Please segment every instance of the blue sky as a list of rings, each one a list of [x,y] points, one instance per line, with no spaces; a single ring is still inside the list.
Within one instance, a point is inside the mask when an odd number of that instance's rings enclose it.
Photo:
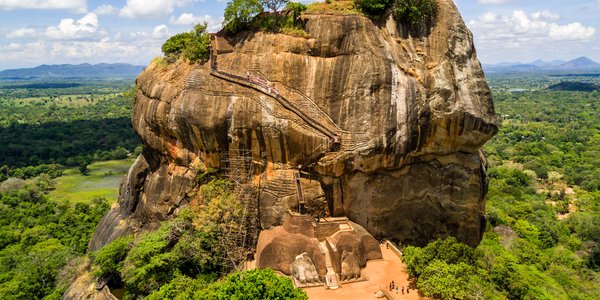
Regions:
[[[212,32],[218,30],[222,20],[222,13],[227,0],[125,0],[121,1],[107,0],[0,0],[0,69],[30,67],[42,64],[120,62],[145,65],[154,57],[160,54],[160,46],[170,35],[190,29],[194,23],[207,22]],[[600,62],[600,0],[570,1],[566,0],[454,0],[465,21],[474,34],[477,51],[482,63],[512,62],[528,62],[536,59],[551,60],[557,59],[566,60],[582,56],[587,56]]]

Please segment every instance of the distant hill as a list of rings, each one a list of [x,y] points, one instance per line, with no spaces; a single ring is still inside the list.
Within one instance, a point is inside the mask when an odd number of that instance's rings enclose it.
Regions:
[[[591,92],[596,90],[600,91],[600,85],[592,83],[580,82],[574,82],[564,81],[566,82],[561,82],[548,87],[547,89],[549,90],[570,91],[576,91]]]
[[[579,70],[600,69],[600,64],[597,63],[586,57],[580,57],[578,58],[565,63],[558,66],[558,68],[563,69],[567,69],[571,70],[574,69]]]
[[[547,62],[539,60],[529,63],[510,63],[488,64],[483,64],[484,70],[491,72],[502,72],[515,73],[526,72],[530,73],[541,72],[562,72],[593,71],[600,71],[600,64],[586,57],[580,57],[567,62],[554,60],[554,61]]]
[[[115,78],[135,78],[145,67],[121,63],[113,64],[82,64],[74,65],[70,64],[52,65],[41,65],[33,68],[13,69],[8,69],[0,72],[0,80],[44,79],[66,79],[83,78],[90,79],[95,78],[100,79]]]

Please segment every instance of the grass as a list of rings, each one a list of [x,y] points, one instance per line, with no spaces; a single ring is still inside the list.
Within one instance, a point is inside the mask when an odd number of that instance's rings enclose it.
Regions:
[[[355,6],[354,1],[350,0],[339,0],[337,1],[333,0],[328,2],[316,2],[309,4],[307,10],[303,13],[310,14],[320,14],[343,15],[360,15],[362,14],[359,9]]]
[[[102,197],[107,199],[111,203],[118,201],[119,186],[129,168],[134,163],[134,157],[122,160],[118,160],[106,161],[94,163],[88,166],[89,171],[89,175],[85,176],[80,174],[78,168],[70,168],[65,170],[63,176],[56,179],[56,189],[49,193],[50,198],[56,200],[67,200],[72,203],[83,202],[88,202],[97,197]]]
[[[306,38],[310,38],[310,35],[305,31],[301,28],[283,27],[282,29],[282,33],[288,35],[296,37]]]

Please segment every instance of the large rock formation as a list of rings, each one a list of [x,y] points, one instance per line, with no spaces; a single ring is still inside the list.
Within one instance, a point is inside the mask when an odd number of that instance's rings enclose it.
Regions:
[[[451,235],[471,245],[479,244],[484,225],[484,198],[486,191],[485,163],[480,149],[497,131],[497,121],[489,91],[474,49],[472,37],[451,0],[438,0],[439,7],[436,22],[425,35],[412,36],[406,27],[392,19],[378,23],[364,16],[304,15],[305,29],[311,39],[261,32],[246,32],[226,37],[218,35],[213,41],[214,56],[210,62],[192,65],[152,63],[137,79],[138,90],[133,113],[133,127],[145,142],[145,149],[130,171],[121,189],[119,204],[103,220],[89,246],[94,250],[126,232],[154,226],[191,201],[188,193],[194,186],[194,177],[208,168],[236,170],[254,184],[259,191],[257,200],[262,229],[280,226],[287,211],[297,206],[294,170],[301,164],[301,184],[309,211],[315,216],[346,216],[375,236],[395,239],[405,243],[423,245],[435,238]],[[355,257],[346,259],[345,268],[353,268]]]

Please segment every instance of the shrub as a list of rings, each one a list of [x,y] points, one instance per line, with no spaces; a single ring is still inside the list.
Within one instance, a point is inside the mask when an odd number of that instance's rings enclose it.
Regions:
[[[251,22],[257,15],[263,11],[263,8],[261,4],[258,0],[235,0],[228,2],[224,14],[224,22],[223,20],[224,29],[230,32],[236,32],[245,29],[249,27]]]
[[[162,45],[161,49],[168,61],[173,61],[182,56],[192,63],[206,61],[210,56],[210,37],[206,30],[207,25],[206,24],[198,24],[189,32],[180,33],[171,37]]]
[[[447,264],[446,262],[436,259],[429,263],[429,264],[424,270],[423,274],[419,277],[418,284],[419,289],[427,296],[443,299],[461,299],[465,297],[470,282],[470,275],[472,272],[472,267],[464,263],[454,264]]]
[[[422,24],[428,24],[432,22],[437,12],[437,5],[436,0],[396,0],[395,5],[395,15],[396,19],[400,22],[405,22],[411,26],[415,27]]]
[[[415,277],[420,276],[431,262],[432,261],[437,259],[449,264],[453,264],[464,263],[469,264],[473,262],[475,253],[474,254],[474,249],[467,245],[459,242],[453,237],[449,237],[445,239],[439,239],[423,248],[408,246],[404,248],[404,259],[410,276]]]
[[[180,33],[175,35],[171,37],[163,44],[161,48],[163,53],[167,56],[174,55],[178,55],[182,53],[186,46],[191,36],[189,32]]]
[[[355,5],[368,15],[375,16],[382,16],[390,6],[392,4],[392,0],[355,0]]]
[[[221,282],[215,284],[211,290],[215,290],[215,295],[210,299],[261,299],[265,300],[288,299],[307,300],[308,298],[304,291],[293,286],[292,281],[288,278],[277,276],[271,269],[254,269],[254,270],[243,272],[237,272],[229,275]]]
[[[299,21],[301,13],[307,9],[307,6],[301,3],[291,2],[287,0],[233,0],[227,4],[224,16],[224,28],[229,32],[236,32],[247,29],[254,30],[263,30],[271,32],[282,32],[286,33],[293,32],[297,36],[307,36],[307,33],[301,33],[302,29],[302,25]],[[279,10],[283,7],[286,7],[281,11]]]
[[[102,278],[110,282],[120,281],[120,273],[122,269],[124,260],[131,246],[133,240],[132,236],[127,236],[118,239],[101,248],[93,254],[95,269],[93,273],[96,277]]]

